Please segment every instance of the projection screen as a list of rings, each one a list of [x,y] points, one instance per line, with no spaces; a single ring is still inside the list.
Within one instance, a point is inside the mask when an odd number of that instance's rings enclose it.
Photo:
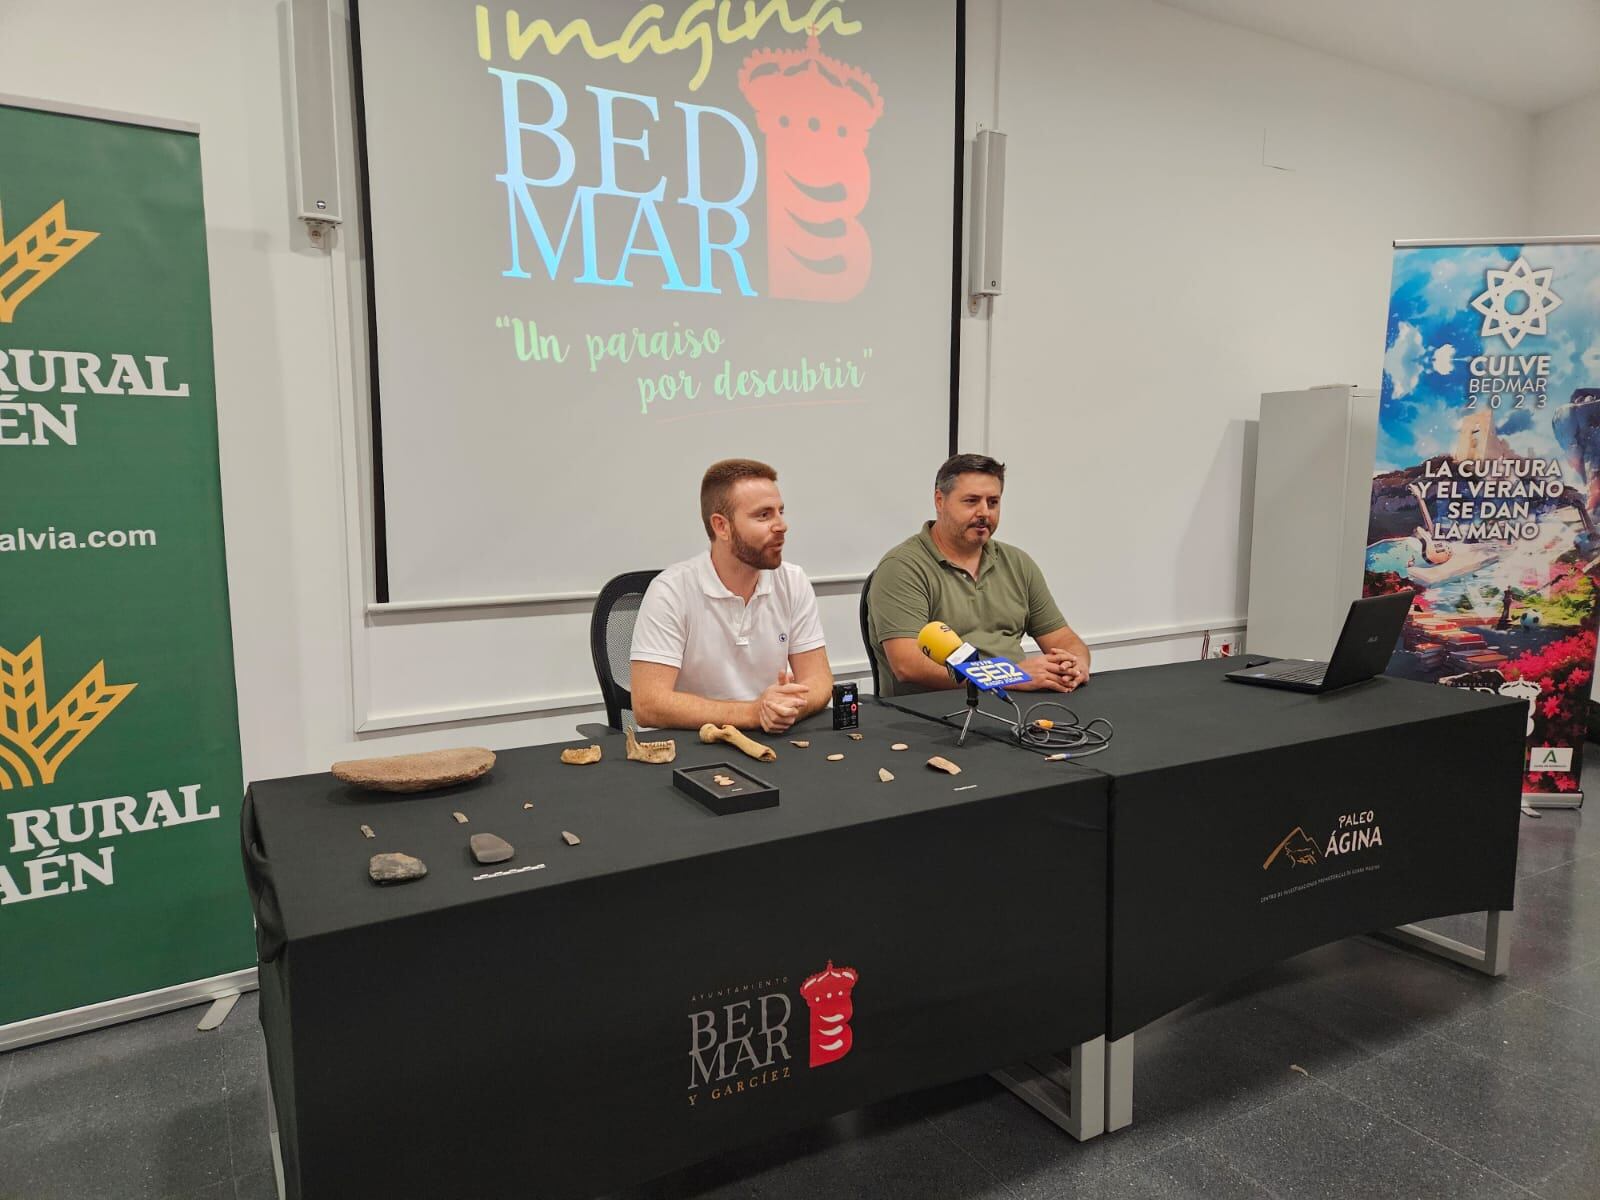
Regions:
[[[521,8],[446,0],[367,0],[357,14],[379,471],[380,598],[398,601],[595,591],[614,572],[663,565],[704,545],[696,493],[703,468],[720,457],[760,457],[777,467],[792,527],[786,556],[817,576],[863,574],[931,508],[932,477],[950,442],[958,80],[955,0],[701,0],[660,5],[552,0]]]

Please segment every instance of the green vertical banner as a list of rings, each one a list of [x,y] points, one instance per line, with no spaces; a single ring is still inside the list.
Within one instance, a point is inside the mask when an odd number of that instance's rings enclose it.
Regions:
[[[0,1038],[12,1023],[216,976],[252,965],[255,955],[236,842],[242,781],[222,526],[206,236],[197,134],[0,104]]]

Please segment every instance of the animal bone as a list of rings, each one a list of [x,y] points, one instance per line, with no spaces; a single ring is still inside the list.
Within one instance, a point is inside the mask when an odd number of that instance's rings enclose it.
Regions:
[[[602,748],[597,744],[582,748],[571,748],[562,751],[560,757],[563,763],[571,765],[588,765],[601,761],[602,755]]]
[[[676,753],[675,741],[671,739],[647,742],[637,741],[632,725],[625,727],[626,745],[626,756],[627,760],[656,764],[662,764],[674,761]]]
[[[896,751],[905,751],[909,749],[908,743],[898,742],[891,745],[891,750]]]
[[[790,744],[797,748],[809,748],[810,744],[809,740],[793,740]]]
[[[927,766],[947,773],[951,775],[961,774],[961,768],[951,761],[940,756],[935,756],[927,760]]]
[[[835,753],[827,756],[827,761],[834,762],[843,760],[845,756],[841,753]]]
[[[360,826],[360,830],[364,838],[370,839],[375,838],[375,833],[369,825],[363,824]]]
[[[880,781],[885,783],[893,781],[895,776],[885,768],[879,768],[878,774]]]
[[[459,811],[454,811],[452,814],[457,823],[462,824],[468,823],[468,819],[466,815]]]
[[[578,836],[568,831],[562,831],[562,837],[568,846],[574,846],[580,844],[581,840]]]
[[[763,762],[771,762],[776,760],[777,755],[774,749],[756,742],[731,725],[718,726],[708,722],[700,727],[699,736],[701,743],[724,742],[735,747],[750,757]]]
[[[863,734],[856,732],[851,732],[846,735],[853,741],[859,741],[863,740],[864,736]]]

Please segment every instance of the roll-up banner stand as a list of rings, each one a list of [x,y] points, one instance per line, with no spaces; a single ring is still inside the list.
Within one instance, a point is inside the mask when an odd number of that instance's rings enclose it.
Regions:
[[[1365,595],[1414,588],[1417,598],[1388,670],[1391,675],[1514,696],[1528,702],[1524,802],[1534,806],[1579,807],[1581,757],[1596,654],[1597,590],[1600,580],[1600,236],[1447,242],[1396,241],[1364,579]]]
[[[194,129],[0,98],[0,1049],[240,990],[253,982],[254,949],[236,833],[242,782],[221,512],[208,269],[198,136]]]

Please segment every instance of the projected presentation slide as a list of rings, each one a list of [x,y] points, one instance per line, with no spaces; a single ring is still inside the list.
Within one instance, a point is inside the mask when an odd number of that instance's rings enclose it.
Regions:
[[[614,571],[662,566],[704,546],[696,498],[700,472],[720,456],[762,457],[778,468],[792,527],[786,556],[816,575],[863,573],[922,519],[948,439],[956,130],[954,1],[774,0],[649,4],[556,0],[516,7],[451,0],[366,0],[357,12],[367,178],[388,593],[394,601],[593,591]]]

